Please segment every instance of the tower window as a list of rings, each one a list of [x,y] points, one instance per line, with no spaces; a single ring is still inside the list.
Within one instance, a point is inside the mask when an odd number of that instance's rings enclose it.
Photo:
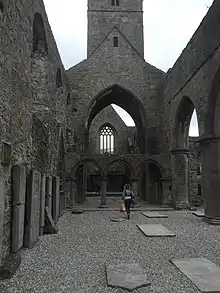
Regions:
[[[114,47],[118,47],[118,37],[114,37],[113,40],[113,45]]]
[[[105,126],[101,128],[100,133],[100,152],[101,154],[108,153],[112,154],[114,151],[114,132],[112,128],[108,125],[105,125]]]
[[[119,6],[119,0],[111,0],[112,7],[113,6]]]

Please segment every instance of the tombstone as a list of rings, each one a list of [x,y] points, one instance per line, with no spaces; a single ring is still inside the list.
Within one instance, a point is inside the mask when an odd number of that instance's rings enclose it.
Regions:
[[[46,177],[44,173],[41,177],[41,186],[40,203],[40,231],[39,233],[41,237],[43,235],[43,231],[45,216],[45,195],[46,181]]]
[[[46,205],[48,208],[49,213],[52,214],[52,178],[53,177],[50,176],[46,177]]]
[[[53,176],[52,181],[52,217],[55,223],[57,223],[59,216],[59,209],[60,187],[60,180],[58,176]]]
[[[0,268],[1,266],[1,260],[2,252],[1,254],[2,250],[3,234],[3,230],[4,214],[4,181],[2,177],[0,180]]]
[[[12,208],[12,252],[15,253],[20,250],[23,246],[24,230],[25,205],[26,183],[26,168],[18,165],[15,165],[12,170],[13,189]]]
[[[25,218],[25,229],[24,246],[27,248],[32,248],[39,237],[39,233],[40,213],[40,202],[41,180],[41,175],[39,172],[32,170],[30,175],[28,179],[27,190],[26,202],[25,207],[26,205]]]
[[[52,218],[51,214],[48,209],[48,207],[45,207],[45,223],[43,229],[43,233],[46,234],[57,234],[58,232],[58,231],[57,227]]]

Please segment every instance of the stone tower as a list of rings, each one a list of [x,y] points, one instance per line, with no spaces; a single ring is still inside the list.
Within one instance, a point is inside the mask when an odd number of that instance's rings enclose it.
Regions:
[[[109,37],[109,35],[115,27],[118,29],[118,34],[114,32],[115,34],[112,41],[115,46],[120,45],[120,32],[125,37],[136,50],[143,59],[144,57],[144,51],[143,28],[143,0],[88,0],[88,34],[87,57],[89,58],[104,40]]]

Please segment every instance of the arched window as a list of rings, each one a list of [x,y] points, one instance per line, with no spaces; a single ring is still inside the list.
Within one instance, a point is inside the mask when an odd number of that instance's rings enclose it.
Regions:
[[[56,87],[58,88],[62,87],[63,83],[62,85],[62,76],[60,68],[57,69],[56,78]]]
[[[110,153],[110,154],[114,153],[114,130],[108,125],[106,125],[102,127],[100,131],[100,153],[102,154],[106,153]]]
[[[33,52],[34,56],[36,54],[43,56],[47,55],[48,53],[48,48],[45,31],[44,24],[42,17],[39,13],[36,13],[34,17],[33,26]]]

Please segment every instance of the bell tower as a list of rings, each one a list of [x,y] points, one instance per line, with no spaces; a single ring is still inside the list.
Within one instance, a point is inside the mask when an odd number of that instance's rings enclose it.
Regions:
[[[143,26],[143,0],[88,0],[88,26],[87,49],[87,57],[90,57],[102,42],[107,38],[109,33],[116,27],[131,44],[138,52],[144,59],[144,49]]]

